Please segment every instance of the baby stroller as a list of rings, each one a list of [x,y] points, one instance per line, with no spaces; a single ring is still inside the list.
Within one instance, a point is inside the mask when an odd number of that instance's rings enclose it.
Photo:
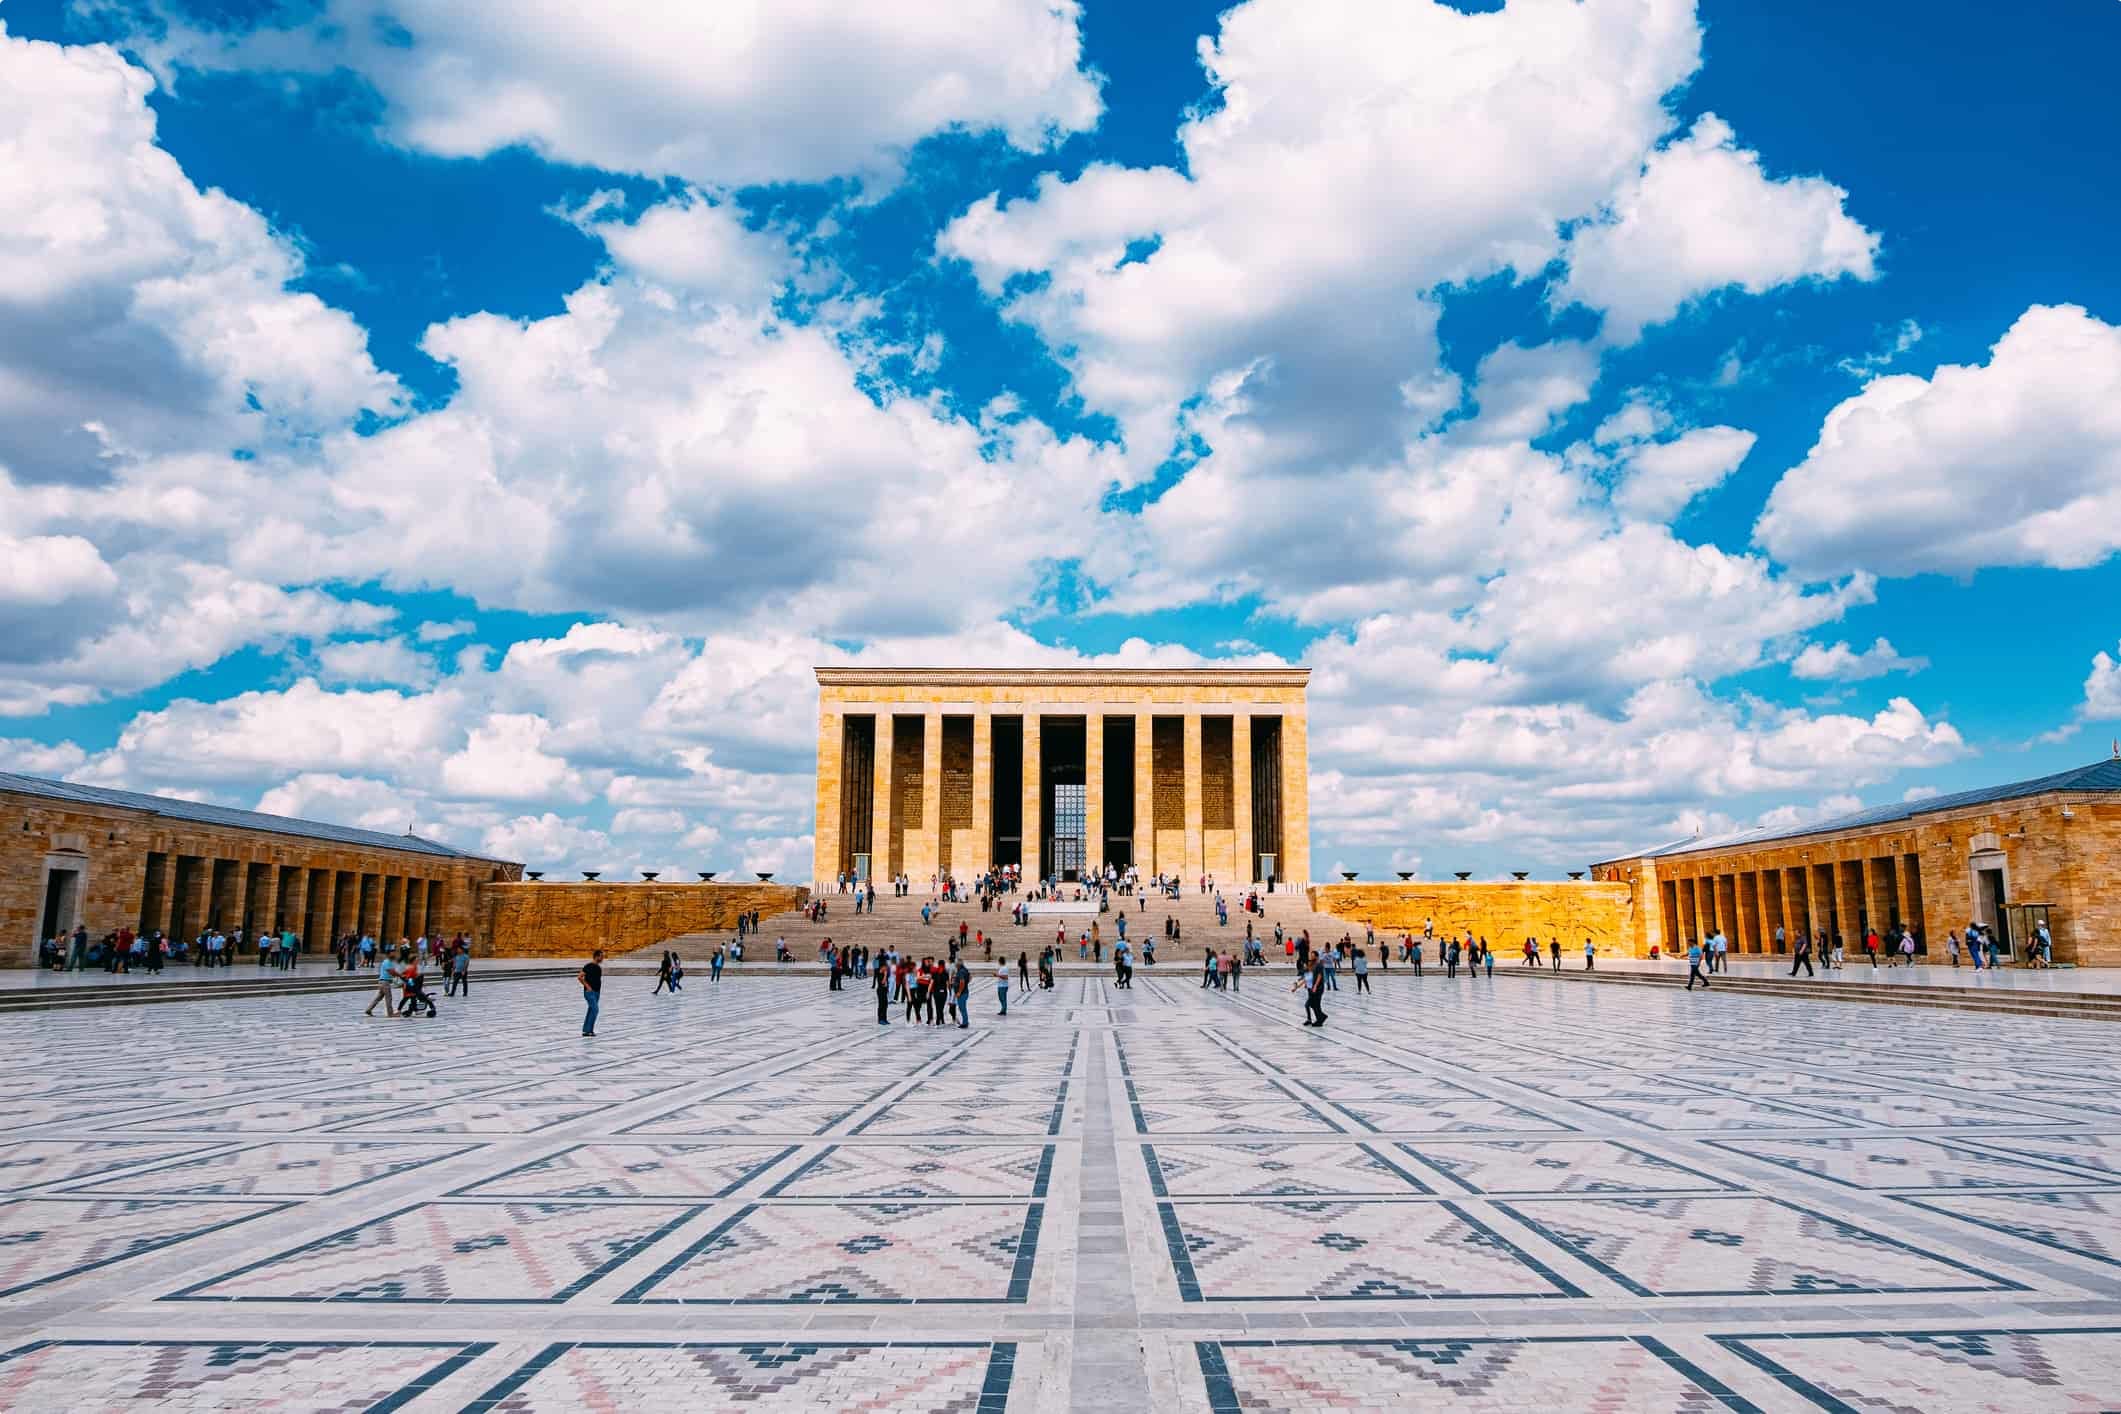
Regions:
[[[401,1017],[416,1015],[424,1005],[426,1017],[433,1018],[438,1014],[435,1003],[416,967],[406,966],[401,968],[399,976],[402,992],[398,1013]]]

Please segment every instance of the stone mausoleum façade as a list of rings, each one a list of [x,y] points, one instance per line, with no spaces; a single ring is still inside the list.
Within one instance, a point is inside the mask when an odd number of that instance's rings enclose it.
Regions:
[[[1106,864],[1232,884],[1310,878],[1306,669],[1068,669],[820,668],[814,880],[827,886],[840,875],[970,878],[992,866],[1020,865],[1025,877],[1077,878]]]

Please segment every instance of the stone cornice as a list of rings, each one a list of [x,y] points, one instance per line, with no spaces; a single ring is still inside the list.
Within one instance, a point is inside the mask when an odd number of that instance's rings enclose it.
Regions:
[[[1148,686],[1253,687],[1301,688],[1307,685],[1310,669],[1214,668],[996,669],[966,668],[855,668],[819,666],[813,669],[821,686],[919,687],[1026,687],[1126,685]]]

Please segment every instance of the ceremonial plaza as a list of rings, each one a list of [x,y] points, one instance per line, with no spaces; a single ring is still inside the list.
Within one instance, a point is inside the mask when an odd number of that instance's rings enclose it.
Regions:
[[[986,1414],[1134,1410],[2080,1411],[2121,1407],[2121,991],[2114,916],[2121,762],[1783,832],[1646,844],[1642,853],[1518,880],[1315,878],[1305,671],[819,670],[814,877],[581,878],[410,837],[26,777],[0,777],[0,1031],[10,1058],[0,1148],[0,1406],[12,1410],[894,1410]],[[338,968],[336,939],[467,936],[470,974],[426,1015],[372,1014],[378,979]],[[67,936],[299,935],[295,960],[267,969],[247,942],[222,967],[67,965]],[[1876,926],[1922,934],[1914,964],[1790,977],[1796,935]],[[894,990],[891,955],[965,963],[965,1024]],[[1345,940],[1312,1027],[1292,953]],[[1975,922],[2005,940],[1994,967],[1950,966],[1941,941]],[[1687,947],[1720,934],[1734,946],[1705,991],[1688,985]],[[581,964],[606,948],[594,1035],[584,1034]],[[1485,966],[1444,961],[1461,934],[1495,945]],[[2057,967],[2024,966],[2043,926]]]

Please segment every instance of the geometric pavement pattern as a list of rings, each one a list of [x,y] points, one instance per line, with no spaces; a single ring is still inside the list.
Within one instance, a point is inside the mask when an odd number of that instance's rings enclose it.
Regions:
[[[877,1024],[867,989],[830,993],[818,975],[752,976],[653,997],[651,978],[610,975],[597,1038],[578,1038],[579,996],[564,980],[492,985],[426,1019],[362,1018],[365,996],[281,997],[0,1017],[11,1065],[0,1104],[0,1408],[244,1410],[1169,1410],[1510,1409],[2062,1411],[2121,1407],[2121,1062],[2108,1024],[1507,979],[1373,974],[1374,994],[1328,994],[1329,1027],[1306,1030],[1282,969],[1236,995],[1141,967],[1131,991],[1077,973],[998,1009],[976,988],[973,1027]],[[186,1057],[166,1081],[140,1058]]]

